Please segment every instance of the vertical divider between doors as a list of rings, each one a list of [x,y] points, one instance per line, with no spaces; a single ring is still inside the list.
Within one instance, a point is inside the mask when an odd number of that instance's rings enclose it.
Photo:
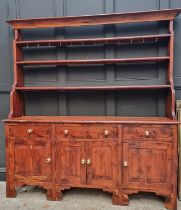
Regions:
[[[56,167],[56,158],[54,157],[58,156],[56,154],[57,151],[56,150],[56,139],[55,130],[55,126],[56,125],[52,124],[52,173],[53,171],[52,176],[52,189],[53,197],[56,197],[56,178],[57,174]]]

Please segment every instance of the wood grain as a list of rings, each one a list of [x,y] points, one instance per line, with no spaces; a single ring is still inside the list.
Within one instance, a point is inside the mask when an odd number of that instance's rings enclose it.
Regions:
[[[6,138],[6,154],[7,180],[6,193],[7,197],[16,197],[16,188],[26,185],[35,185],[47,190],[46,195],[48,200],[61,200],[63,190],[73,187],[88,188],[97,188],[112,193],[112,203],[122,205],[128,205],[128,195],[140,191],[153,192],[166,198],[165,207],[171,210],[177,210],[177,170],[178,166],[177,159],[177,127],[179,123],[175,117],[175,95],[173,79],[173,67],[174,57],[173,53],[174,39],[173,20],[180,13],[181,9],[166,9],[168,10],[106,14],[69,17],[26,19],[20,19],[7,21],[14,29],[13,49],[14,55],[14,82],[10,96],[10,111],[9,118],[5,120]],[[88,91],[113,91],[152,90],[163,91],[166,95],[166,110],[165,117],[139,117],[95,116],[25,116],[24,100],[23,96],[25,91],[40,91],[44,94],[48,91]],[[70,65],[104,65],[126,63],[154,63],[165,62],[167,66],[166,84],[153,85],[97,86],[75,86],[51,87],[47,86],[39,87],[24,86],[24,66]],[[168,55],[160,57],[148,57],[76,60],[23,60],[22,47],[39,47],[43,46],[82,45],[130,43],[156,42],[160,40],[168,40]],[[169,21],[168,34],[148,35],[121,37],[86,39],[48,40],[22,40],[21,29],[44,28],[101,25],[124,23],[146,22],[147,21]]]
[[[91,59],[85,60],[87,59],[81,60],[51,60],[27,61],[17,61],[16,63],[17,65],[28,66],[37,66],[44,65],[42,66],[51,65],[80,65],[97,64],[95,65],[102,64],[110,64],[129,63],[140,63],[159,62],[165,62],[169,60],[169,57],[167,56],[163,56],[165,57],[146,57],[134,58],[110,59]]]
[[[24,91],[76,91],[80,90],[78,91],[97,90],[121,90],[143,90],[166,89],[170,89],[171,86],[169,85],[137,85],[131,86],[132,85],[128,86],[89,86],[79,86],[75,87],[71,86],[65,87],[67,86],[57,87],[33,87],[29,86],[19,87],[15,87],[15,90]]]
[[[130,124],[181,124],[176,119],[174,120],[164,117],[132,117],[104,116],[24,116],[16,118],[3,120],[4,122],[11,123],[18,123],[18,122],[30,124],[28,123],[71,123],[84,124],[88,123],[105,124],[114,124],[118,123],[125,124],[123,123]]]
[[[157,127],[151,126],[132,126],[128,125],[130,126],[123,126],[123,132],[122,136],[123,140],[133,141],[134,140],[152,141],[172,141],[173,131],[170,126],[161,126]]]
[[[102,25],[110,24],[127,23],[142,22],[153,21],[172,20],[180,13],[181,9],[177,8],[179,9],[171,9],[147,11],[136,12],[120,13],[109,14],[93,15],[76,16],[72,16],[53,18],[46,18],[28,19],[24,19],[8,20],[7,22],[15,29],[37,28],[50,28],[57,27],[84,26],[95,25],[99,25],[104,24]]]
[[[163,40],[166,40],[170,38],[170,34],[159,34],[158,35],[154,35],[134,36],[120,37],[102,38],[98,38],[90,39],[92,38],[86,39],[71,39],[51,40],[36,40],[20,41],[16,41],[16,45],[20,47],[40,47],[45,46],[47,47],[58,46],[60,47],[66,45],[82,45],[109,44],[113,44],[132,43],[140,43],[151,42],[155,42]]]

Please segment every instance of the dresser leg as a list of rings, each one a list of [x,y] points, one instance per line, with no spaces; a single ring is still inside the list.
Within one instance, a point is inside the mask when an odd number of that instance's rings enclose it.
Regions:
[[[112,203],[116,205],[128,205],[129,203],[128,195],[121,193],[114,193],[112,197]]]
[[[177,208],[177,196],[172,194],[170,196],[166,198],[165,203],[164,202],[165,208],[166,208],[170,210],[176,210]]]
[[[16,197],[17,193],[16,195],[16,190],[14,186],[15,185],[9,185],[7,181],[6,186],[6,197],[12,198]]]
[[[51,189],[48,189],[46,193],[47,200],[54,201],[62,200],[63,198],[62,192],[61,191],[57,191],[56,189],[56,191]]]

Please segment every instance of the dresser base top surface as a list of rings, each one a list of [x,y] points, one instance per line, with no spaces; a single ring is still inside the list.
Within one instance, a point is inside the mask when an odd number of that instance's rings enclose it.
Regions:
[[[140,124],[179,124],[179,123],[175,118],[174,120],[164,117],[127,117],[107,116],[22,116],[20,117],[11,119],[7,119],[3,121],[9,123],[28,122],[26,123],[30,122],[37,123],[39,122],[44,123],[117,123]]]

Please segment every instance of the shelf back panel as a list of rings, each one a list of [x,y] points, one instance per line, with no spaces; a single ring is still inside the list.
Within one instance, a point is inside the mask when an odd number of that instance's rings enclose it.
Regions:
[[[27,115],[64,116],[126,116],[149,117],[165,117],[165,104],[166,100],[167,90],[163,91],[159,90],[131,90],[127,91],[79,91],[55,93],[43,91],[44,92],[25,92],[25,114]]]

